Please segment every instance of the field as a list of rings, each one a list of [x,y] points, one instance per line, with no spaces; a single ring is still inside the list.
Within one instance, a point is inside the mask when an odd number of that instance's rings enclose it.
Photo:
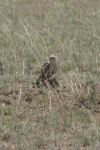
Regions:
[[[0,74],[0,150],[75,150],[100,150],[100,1],[98,0],[47,0],[1,0],[0,3]],[[56,56],[58,68],[57,72],[55,75],[59,82],[60,86],[53,89],[49,84],[48,87],[41,84],[39,88],[35,85],[36,80],[39,75],[39,72],[42,66],[52,54]]]

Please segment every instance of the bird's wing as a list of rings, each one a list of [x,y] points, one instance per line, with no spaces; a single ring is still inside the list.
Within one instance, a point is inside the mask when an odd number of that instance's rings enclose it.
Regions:
[[[47,63],[43,69],[43,71],[45,78],[49,79],[47,78],[49,78],[57,71],[57,67],[56,63],[52,64],[53,63],[48,63],[48,65]]]
[[[41,72],[46,72],[46,71],[48,67],[49,63],[47,63],[49,62],[45,63],[41,69]]]
[[[45,63],[41,69],[41,71],[40,75],[36,81],[36,85],[37,85],[42,81],[40,80],[46,79],[46,75],[45,74],[47,70],[48,66],[49,63]]]
[[[56,73],[57,71],[57,66],[58,65],[54,64],[52,72],[52,75]]]
[[[55,64],[51,64],[50,67],[48,75],[48,79],[49,78],[54,74],[55,74],[57,70],[57,67],[56,62]]]
[[[50,63],[45,63],[42,68],[41,71],[45,79],[46,77],[47,79],[49,68],[50,70]]]
[[[49,79],[55,72],[56,74],[57,68],[57,67],[56,63],[45,63],[42,68],[41,70],[41,74],[42,78],[47,79]]]

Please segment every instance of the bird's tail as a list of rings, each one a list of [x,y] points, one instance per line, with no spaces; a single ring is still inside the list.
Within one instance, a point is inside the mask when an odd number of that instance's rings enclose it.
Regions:
[[[42,75],[40,75],[38,79],[36,81],[36,85],[39,85],[42,79]]]

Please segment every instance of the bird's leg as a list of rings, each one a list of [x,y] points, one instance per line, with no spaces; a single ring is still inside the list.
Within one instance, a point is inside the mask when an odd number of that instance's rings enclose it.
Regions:
[[[54,88],[55,88],[55,86],[53,80],[54,79],[49,79],[48,81],[50,85]]]
[[[56,77],[53,78],[48,80],[48,81],[53,88],[55,88],[55,84],[58,88],[59,87],[59,83],[56,78]]]
[[[54,77],[53,81],[59,88],[59,83],[56,78],[57,77]]]
[[[47,87],[48,87],[46,81],[44,80],[42,80],[42,83]]]

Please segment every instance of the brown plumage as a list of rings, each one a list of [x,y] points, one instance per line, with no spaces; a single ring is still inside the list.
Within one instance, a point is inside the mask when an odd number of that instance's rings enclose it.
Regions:
[[[39,85],[41,81],[44,82],[44,80],[48,80],[51,76],[52,78],[52,75],[56,73],[57,69],[57,66],[55,56],[51,56],[49,59],[49,62],[44,64],[41,70],[41,73],[36,82],[36,85]]]

